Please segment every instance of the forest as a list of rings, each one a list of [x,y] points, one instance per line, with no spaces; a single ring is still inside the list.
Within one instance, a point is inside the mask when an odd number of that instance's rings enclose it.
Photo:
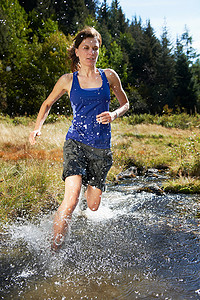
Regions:
[[[113,68],[119,75],[130,102],[129,115],[145,113],[154,114],[173,113],[177,114],[183,112],[189,114],[200,113],[200,62],[199,55],[192,46],[192,39],[186,26],[182,36],[177,38],[174,46],[170,40],[167,25],[162,25],[162,36],[157,38],[150,21],[135,17],[131,20],[127,19],[118,0],[113,0],[109,7],[107,0],[100,2],[96,0],[59,0],[55,1],[49,0],[1,0],[0,11],[0,114],[14,116],[33,115],[37,113],[41,104],[51,91],[58,78],[65,73],[70,72],[70,63],[67,50],[70,46],[76,33],[85,26],[93,26],[101,33],[103,41],[98,61],[98,67],[105,68]],[[70,103],[64,95],[52,108],[52,113],[70,115],[71,111]],[[112,94],[111,110],[118,103]]]

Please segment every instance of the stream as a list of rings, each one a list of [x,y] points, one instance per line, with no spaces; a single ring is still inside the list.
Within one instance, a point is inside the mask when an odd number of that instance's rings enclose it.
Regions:
[[[50,236],[54,212],[40,217],[33,221],[19,220],[12,224],[5,224],[1,226],[0,239],[0,291],[1,299],[32,299],[36,300],[53,299],[69,300],[88,299],[117,300],[150,299],[200,299],[200,251],[199,232],[200,224],[199,219],[195,217],[199,208],[199,196],[173,194],[157,195],[153,193],[143,192],[137,193],[133,187],[143,185],[142,179],[123,180],[119,185],[108,185],[107,191],[103,195],[101,206],[96,213],[88,210],[82,211],[77,206],[72,219],[71,228],[60,251],[54,254],[50,249]]]

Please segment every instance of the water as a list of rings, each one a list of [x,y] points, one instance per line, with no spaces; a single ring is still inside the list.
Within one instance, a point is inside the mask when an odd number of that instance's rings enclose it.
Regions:
[[[61,251],[55,254],[51,253],[49,242],[53,219],[53,214],[45,215],[34,221],[20,221],[11,225],[4,225],[1,232],[0,247],[0,265],[1,269],[0,280],[0,289],[1,299],[93,299],[115,299],[119,300],[146,299],[200,299],[200,262],[199,221],[195,216],[199,207],[197,196],[166,195],[160,196],[146,192],[138,193],[133,188],[141,182],[132,180],[117,186],[109,186],[107,191],[104,195],[101,206],[97,212],[85,211],[82,215],[78,208],[74,213],[70,232]]]

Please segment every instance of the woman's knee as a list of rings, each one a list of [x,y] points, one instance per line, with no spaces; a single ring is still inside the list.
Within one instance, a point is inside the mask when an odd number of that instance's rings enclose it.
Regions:
[[[88,207],[93,211],[94,211],[98,210],[101,200],[102,195],[102,191],[100,189],[89,186],[88,187],[86,193],[87,203]]]
[[[77,175],[78,176],[72,176],[65,179],[65,190],[64,199],[60,207],[58,207],[62,210],[63,210],[68,213],[72,213],[76,206],[79,200],[80,193],[81,187],[81,183],[82,181],[81,176]]]

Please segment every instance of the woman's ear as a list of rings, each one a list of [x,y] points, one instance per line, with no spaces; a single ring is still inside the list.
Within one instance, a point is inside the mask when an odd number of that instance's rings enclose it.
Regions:
[[[75,48],[75,53],[78,58],[78,50],[79,49]]]

